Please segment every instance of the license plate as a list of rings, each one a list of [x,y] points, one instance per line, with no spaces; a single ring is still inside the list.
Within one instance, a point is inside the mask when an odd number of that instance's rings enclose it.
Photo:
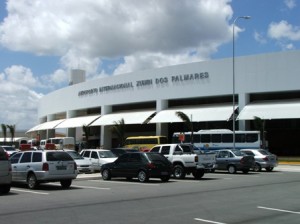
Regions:
[[[56,166],[57,170],[66,170],[67,167],[65,166]]]

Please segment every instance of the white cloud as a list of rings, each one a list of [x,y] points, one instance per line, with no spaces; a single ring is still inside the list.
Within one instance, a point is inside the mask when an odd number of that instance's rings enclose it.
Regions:
[[[32,125],[37,122],[37,107],[38,101],[43,95],[32,90],[33,86],[39,83],[32,74],[31,70],[22,66],[13,66],[5,69],[4,73],[0,74],[1,79],[0,86],[0,95],[1,93],[0,104],[1,110],[0,117],[1,123],[8,124],[12,125],[12,123],[16,125],[17,130],[25,130]]]
[[[285,39],[293,41],[299,41],[300,39],[300,28],[292,25],[288,23],[289,22],[283,20],[278,23],[276,23],[274,22],[269,25],[268,31],[268,35],[270,38],[277,39]]]
[[[265,44],[267,41],[262,33],[260,33],[256,31],[254,33],[254,39],[261,44]]]
[[[0,25],[0,43],[3,47],[13,51],[32,53],[36,55],[48,55],[60,57],[61,67],[51,74],[43,74],[38,78],[34,77],[30,69],[22,66],[12,66],[6,69],[0,76],[1,95],[6,95],[0,99],[0,105],[3,109],[0,119],[9,123],[16,124],[18,128],[31,128],[37,119],[37,103],[41,96],[36,90],[53,90],[68,84],[69,74],[70,69],[79,68],[86,70],[88,79],[106,77],[110,74],[119,74],[137,70],[159,67],[208,59],[224,43],[231,42],[232,34],[232,27],[230,23],[232,16],[231,0],[182,0],[178,1],[170,0],[124,0],[120,1],[104,0],[53,0],[49,1],[29,0],[8,0],[7,5],[7,16]],[[121,64],[113,64],[112,68],[105,67],[102,61],[117,61]],[[237,26],[236,32],[242,32]]]
[[[290,9],[292,9],[296,7],[296,1],[294,0],[285,0],[284,2],[286,6]]]
[[[7,81],[18,85],[22,85],[30,87],[36,86],[38,82],[33,76],[33,75],[30,69],[22,66],[21,66],[14,65],[10,67],[5,69],[5,72],[7,76]]]
[[[191,51],[197,51],[199,58],[205,58],[214,52],[217,47],[226,42],[230,41],[231,33],[229,21],[232,15],[230,0],[220,0],[216,1],[206,0],[197,0],[193,1],[187,0],[176,1],[170,0],[151,0],[147,1],[133,0],[112,1],[108,0],[95,1],[91,0],[83,0],[79,1],[67,0],[36,1],[28,0],[21,1],[17,0],[9,0],[7,4],[8,16],[0,26],[0,44],[12,50],[30,52],[40,55],[57,55],[61,57],[61,61],[67,69],[74,68],[78,63],[90,73],[95,73],[102,59],[111,59],[125,57],[129,64],[120,66],[132,71],[136,67],[130,68],[129,59],[142,54],[149,56],[148,61],[152,59],[154,55],[160,55],[160,59],[164,58],[162,63],[152,62],[147,65],[152,66],[163,64],[167,66],[168,62],[174,63],[174,58],[185,58],[185,62],[190,60],[186,55]],[[171,55],[171,59],[166,59]]]

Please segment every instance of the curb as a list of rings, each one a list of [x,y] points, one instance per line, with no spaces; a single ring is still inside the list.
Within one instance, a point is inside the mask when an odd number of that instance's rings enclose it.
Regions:
[[[292,161],[284,161],[277,163],[280,165],[296,165],[300,166],[300,162]]]

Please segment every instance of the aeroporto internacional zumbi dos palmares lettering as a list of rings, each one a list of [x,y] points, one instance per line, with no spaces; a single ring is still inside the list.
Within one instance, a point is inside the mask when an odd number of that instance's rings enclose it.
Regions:
[[[134,86],[134,82],[127,82],[123,83],[104,86],[97,88],[93,88],[86,90],[79,91],[78,94],[79,97],[89,95],[95,95],[99,93],[104,93],[121,89],[130,89],[130,88],[147,86],[156,85],[165,85],[169,83],[169,82],[174,83],[175,83],[200,80],[209,78],[209,73],[207,72],[200,72],[202,73],[197,73],[180,75],[176,75],[169,77],[162,77],[153,79],[137,80]]]

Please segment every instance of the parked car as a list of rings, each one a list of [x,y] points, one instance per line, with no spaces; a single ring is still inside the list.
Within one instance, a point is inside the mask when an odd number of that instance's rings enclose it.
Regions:
[[[126,153],[120,156],[115,162],[111,163],[103,164],[102,167],[102,178],[105,180],[109,180],[113,177],[125,177],[129,180],[133,178],[137,177],[140,182],[145,182],[149,180],[149,178],[159,178],[165,182],[169,180],[172,173],[172,164],[162,155],[158,153],[142,152],[132,152],[130,153]]]
[[[7,153],[9,157],[15,153],[19,151],[16,149],[14,148],[16,147],[5,145],[3,145],[1,146],[0,147],[1,148]]]
[[[274,167],[276,167],[278,164],[278,160],[277,156],[273,154],[266,150],[262,149],[243,149],[239,150],[247,154],[248,155],[254,156],[255,161],[255,165],[253,168],[254,171],[258,172],[262,170],[262,168],[267,169],[265,170],[269,172],[272,171]]]
[[[85,149],[80,152],[80,155],[88,159],[92,162],[92,166],[95,172],[96,171],[101,171],[101,166],[106,163],[114,162],[118,157],[113,154],[110,150],[102,149]]]
[[[64,151],[58,150],[41,150],[37,151],[26,151],[15,153],[10,159],[12,167],[12,182],[27,182],[28,188],[32,189],[37,188],[40,183],[53,182],[59,182],[63,188],[68,188],[71,186],[72,180],[77,177],[77,166],[75,162],[69,154]]]
[[[92,164],[92,162],[88,159],[83,157],[77,152],[73,150],[63,150],[65,151],[71,156],[76,163],[78,172],[81,173],[93,173],[94,171]]]
[[[121,155],[122,155],[128,152],[138,152],[138,151],[137,149],[129,148],[113,148],[109,150],[112,152],[118,157]]]
[[[216,155],[217,169],[220,170],[228,170],[229,173],[233,174],[237,172],[237,171],[241,171],[246,174],[251,169],[254,167],[255,161],[253,156],[250,156],[244,153],[239,150],[228,149],[224,149],[222,150],[218,150],[216,151]]]
[[[5,152],[3,148],[0,148],[0,193],[6,194],[7,193],[10,191],[12,179],[11,166],[10,162],[8,158],[8,154]]]

